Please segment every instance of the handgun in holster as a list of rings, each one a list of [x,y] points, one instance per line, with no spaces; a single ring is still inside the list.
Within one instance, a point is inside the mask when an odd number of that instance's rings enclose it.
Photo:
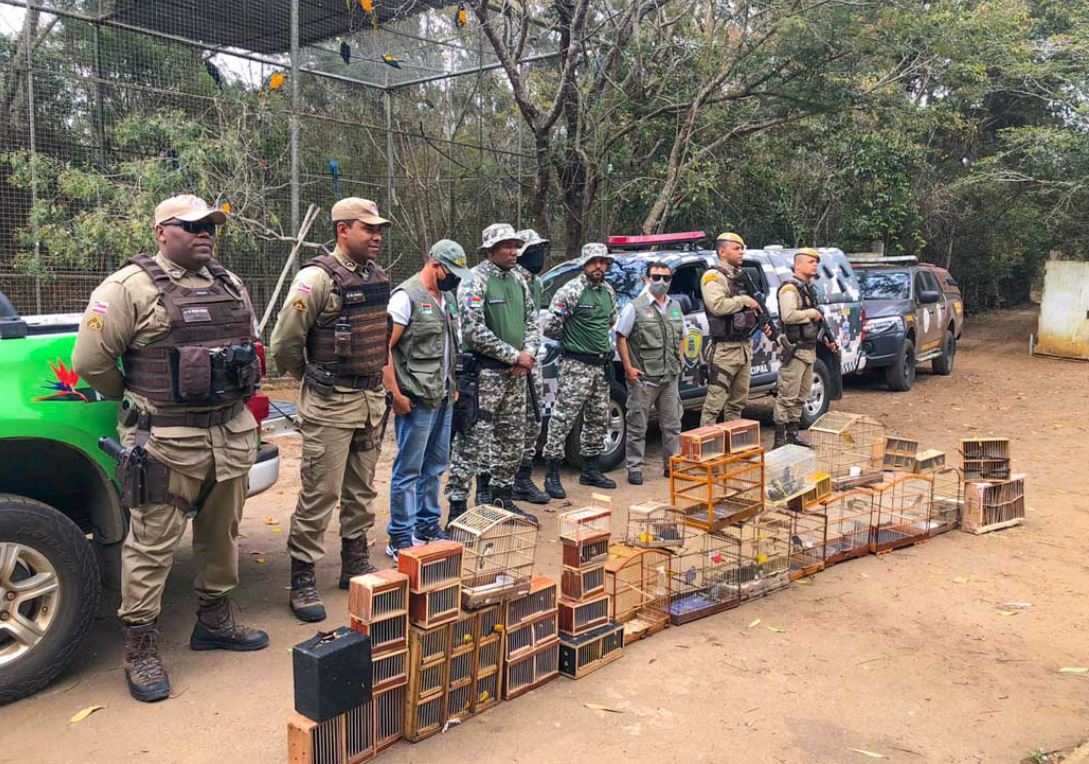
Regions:
[[[473,427],[479,418],[479,375],[480,365],[479,360],[469,353],[458,354],[455,367],[458,390],[458,398],[453,407],[452,422],[452,428],[453,432],[464,435]]]
[[[146,504],[168,503],[173,499],[169,491],[169,468],[149,455],[143,446],[124,447],[115,438],[103,437],[98,440],[98,447],[117,463],[116,475],[121,489],[121,502],[125,508],[129,509]]]

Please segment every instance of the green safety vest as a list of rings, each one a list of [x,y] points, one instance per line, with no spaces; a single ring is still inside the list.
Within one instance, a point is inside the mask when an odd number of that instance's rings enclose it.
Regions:
[[[671,298],[667,301],[664,314],[659,310],[653,297],[645,292],[632,301],[635,314],[633,327],[628,338],[629,354],[634,366],[650,377],[674,378],[680,375],[681,369],[680,344],[684,335],[684,325],[683,314],[678,303]]]
[[[411,318],[391,355],[398,385],[403,393],[415,396],[430,406],[437,405],[454,390],[454,360],[457,350],[457,313],[456,300],[451,293],[444,293],[446,310],[424,286],[417,273],[393,290],[406,292],[412,304]],[[447,365],[445,379],[443,375],[444,361]],[[449,355],[444,355],[448,346],[450,350]]]
[[[597,288],[585,287],[574,304],[569,306],[570,313],[564,322],[561,342],[563,349],[572,352],[590,355],[604,354],[611,352],[611,347],[609,335],[611,327],[610,319],[613,311],[612,295],[603,285]]]
[[[508,271],[504,276],[489,276],[486,283],[484,299],[484,314],[486,327],[502,340],[520,352],[523,347],[525,332],[525,290],[521,281],[514,273]]]

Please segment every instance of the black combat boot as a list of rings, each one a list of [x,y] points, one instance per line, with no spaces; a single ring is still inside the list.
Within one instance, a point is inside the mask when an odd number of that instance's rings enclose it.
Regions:
[[[136,625],[125,624],[125,638],[124,669],[129,691],[133,698],[142,702],[154,702],[168,698],[171,691],[170,683],[158,650],[158,631],[156,622]]]
[[[579,484],[608,489],[615,489],[617,486],[616,482],[605,476],[599,466],[598,458],[595,457],[584,461],[579,480]]]
[[[787,426],[784,424],[777,424],[775,426],[775,432],[773,445],[773,449],[777,449],[787,444]]]
[[[628,483],[632,485],[643,485],[643,474],[641,470],[629,469],[627,475]]]
[[[232,603],[227,596],[210,599],[201,597],[197,615],[197,620],[191,635],[190,644],[191,649],[199,651],[218,649],[234,651],[254,651],[266,648],[269,643],[269,636],[263,631],[247,627],[237,622],[232,611]]]
[[[508,486],[505,488],[493,488],[492,495],[492,505],[496,507],[513,513],[523,518],[534,525],[539,526],[539,519],[534,515],[524,510],[512,501],[512,488]]]
[[[537,487],[532,480],[532,462],[521,464],[516,472],[513,487],[513,499],[524,501],[536,504],[548,504],[551,496]]]
[[[475,506],[485,505],[491,503],[490,479],[491,477],[489,473],[481,473],[476,477]]]
[[[559,470],[560,468],[560,459],[548,460],[547,467],[547,472],[544,486],[546,491],[551,498],[558,499],[562,499],[566,498],[566,493],[561,483]]]
[[[801,446],[811,448],[810,443],[799,436],[799,422],[791,422],[786,425],[786,433],[787,443]]]
[[[317,622],[326,619],[326,611],[316,588],[316,577],[313,563],[305,562],[291,558],[291,580],[290,603],[294,615],[300,620],[306,622]]]
[[[369,562],[369,547],[367,538],[365,533],[357,539],[350,539],[342,538],[341,559],[342,566],[339,581],[339,588],[345,590],[349,589],[351,577],[372,573],[378,570]]]
[[[459,517],[467,511],[467,504],[466,500],[450,500],[449,503],[448,513],[446,527],[448,531],[451,524]]]

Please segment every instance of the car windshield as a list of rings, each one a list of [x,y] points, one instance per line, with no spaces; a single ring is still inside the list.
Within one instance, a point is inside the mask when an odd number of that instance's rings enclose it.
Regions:
[[[861,276],[862,298],[872,300],[902,300],[910,298],[910,274],[906,271],[893,271],[879,270],[869,271],[863,270]]]
[[[615,260],[606,273],[606,281],[615,289],[618,300],[618,310],[622,309],[626,303],[638,295],[643,287],[644,262],[637,260]],[[560,287],[578,275],[582,271],[572,265],[562,265],[542,276],[542,301],[546,307]]]

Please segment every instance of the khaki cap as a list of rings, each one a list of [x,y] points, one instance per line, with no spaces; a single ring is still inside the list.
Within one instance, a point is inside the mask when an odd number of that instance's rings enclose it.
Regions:
[[[727,241],[739,244],[743,247],[746,247],[744,240],[739,234],[732,232],[723,232],[716,238],[716,243]]]
[[[226,223],[226,215],[222,210],[210,207],[204,200],[197,196],[188,194],[174,196],[163,201],[154,210],[154,224],[159,225],[168,220],[175,219],[181,221],[192,222],[210,218],[217,226]]]
[[[811,257],[815,259],[819,262],[821,260],[821,256],[819,252],[815,249],[811,248],[800,248],[793,253],[795,258],[800,255],[805,255]]]
[[[347,197],[335,203],[331,210],[331,222],[358,220],[366,224],[379,226],[389,225],[390,221],[381,217],[377,205],[374,201],[357,197]]]
[[[429,252],[429,257],[442,265],[460,279],[467,280],[472,276],[472,272],[468,269],[466,254],[462,246],[453,240],[443,239],[432,245]]]

